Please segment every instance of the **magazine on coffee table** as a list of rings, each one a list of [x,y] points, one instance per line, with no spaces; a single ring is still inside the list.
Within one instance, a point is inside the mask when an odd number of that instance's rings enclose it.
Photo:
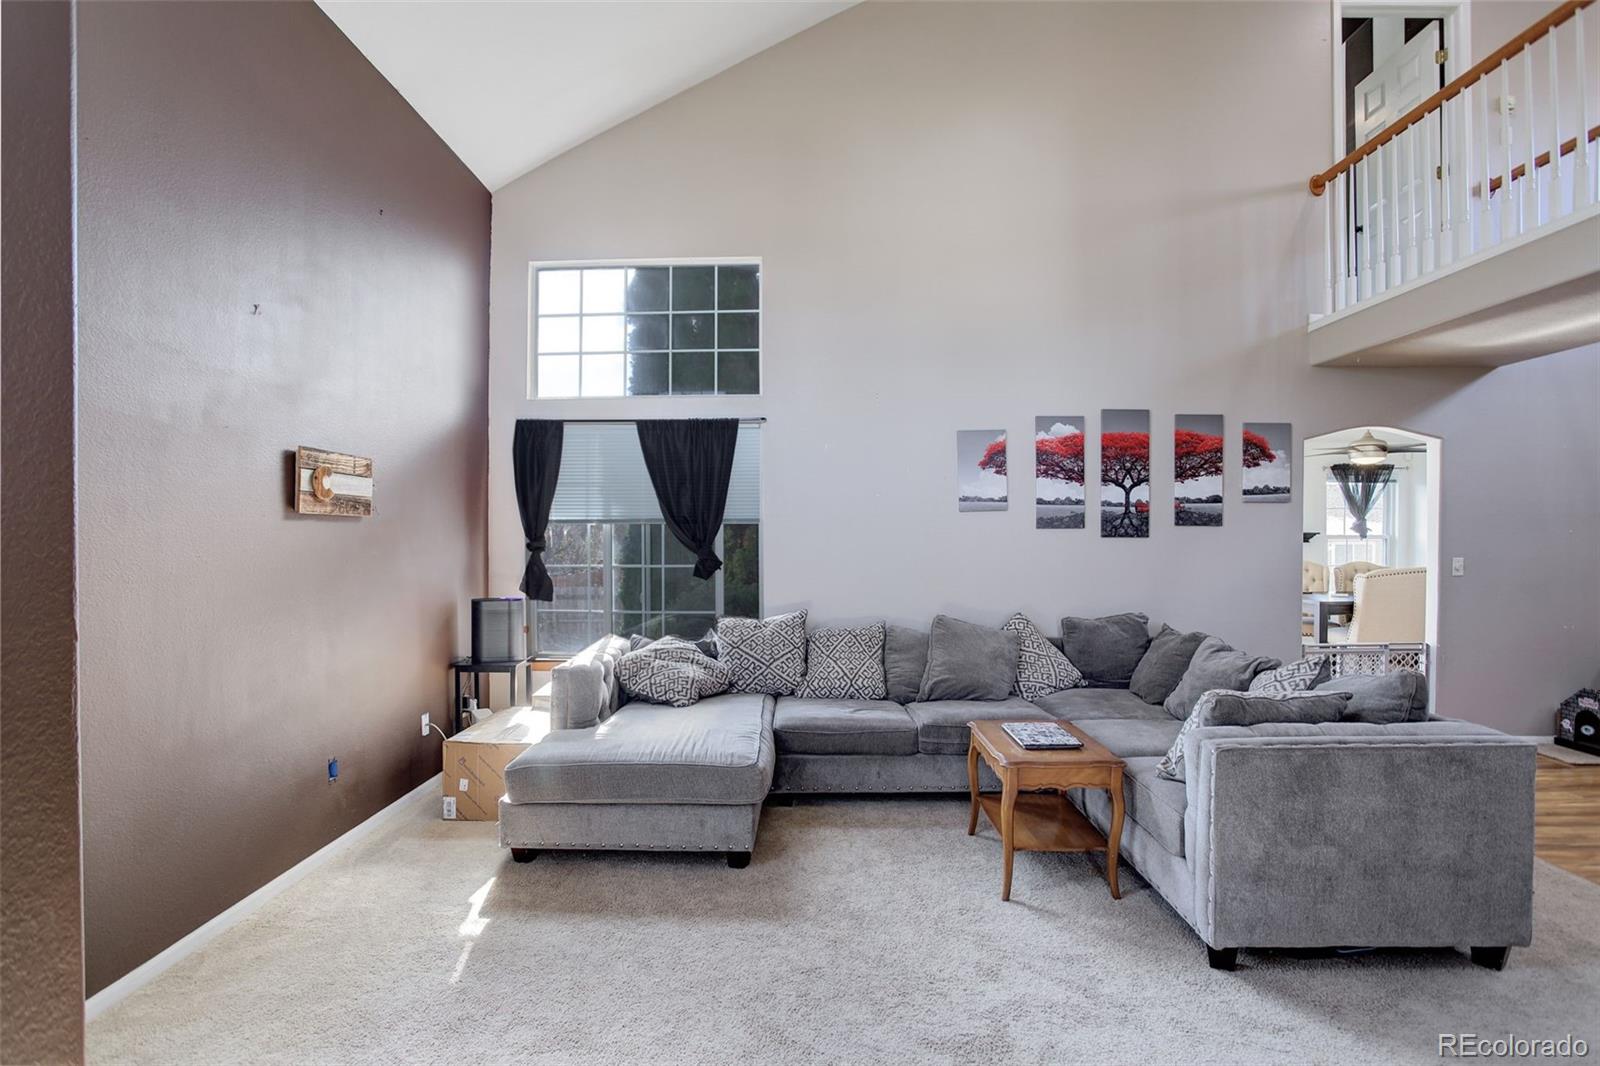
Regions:
[[[1002,727],[1012,740],[1026,750],[1075,749],[1083,748],[1083,742],[1060,725],[1052,722],[1017,722],[1013,723],[1002,723]]]

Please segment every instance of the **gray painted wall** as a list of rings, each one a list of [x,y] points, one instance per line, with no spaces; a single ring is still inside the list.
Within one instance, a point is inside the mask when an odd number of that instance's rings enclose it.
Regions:
[[[72,144],[72,9],[66,4],[0,4],[0,73],[0,162],[3,166],[0,227],[0,360],[0,423],[4,462],[0,578],[4,599],[0,668],[0,885],[0,1063],[64,1063],[82,1061],[84,1043],[77,688],[76,516],[74,410],[75,359]]]
[[[81,344],[80,441],[84,857],[89,991],[99,989],[438,771],[440,740],[418,735],[422,711],[443,722],[449,705],[447,660],[465,644],[466,601],[484,586],[486,339],[489,194],[314,5],[276,3],[80,4]],[[367,519],[300,518],[289,512],[285,453],[304,443],[373,457],[377,514]],[[341,760],[341,782],[327,783],[326,760]]]
[[[1553,704],[1596,676],[1600,628],[1600,432],[1592,416],[1600,390],[1600,349],[1584,349],[1490,372],[1311,370],[1306,361],[1308,294],[1322,278],[1311,240],[1322,219],[1305,179],[1330,156],[1329,11],[1321,4],[980,4],[864,4],[811,29],[543,166],[494,195],[490,421],[490,588],[514,590],[522,555],[509,458],[515,418],[765,415],[763,572],[768,611],[807,605],[818,620],[876,617],[923,623],[937,611],[996,622],[1019,608],[1041,620],[1130,609],[1285,657],[1297,648],[1301,506],[1242,504],[1238,460],[1230,453],[1225,527],[1176,529],[1160,508],[1148,541],[1103,540],[1090,531],[1035,531],[1026,451],[1014,451],[1010,511],[958,515],[951,466],[957,429],[1003,427],[1026,450],[1035,415],[1090,414],[1108,407],[1150,407],[1156,430],[1154,500],[1171,497],[1169,428],[1176,413],[1224,412],[1231,441],[1244,421],[1293,421],[1297,437],[1372,422],[1443,436],[1442,556],[1466,556],[1467,576],[1441,579],[1439,711],[1523,732],[1547,732]],[[757,399],[525,400],[529,260],[725,255],[764,258],[765,395]]]

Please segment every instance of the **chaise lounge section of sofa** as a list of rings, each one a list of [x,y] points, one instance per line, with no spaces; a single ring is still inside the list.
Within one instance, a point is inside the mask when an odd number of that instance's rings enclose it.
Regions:
[[[682,708],[628,703],[615,676],[626,642],[609,637],[552,672],[552,702],[562,725],[508,766],[500,823],[500,841],[524,861],[544,848],[723,851],[735,867],[750,860],[765,797],[776,795],[966,792],[968,723],[977,720],[1068,720],[1125,761],[1122,855],[1206,943],[1212,966],[1231,969],[1240,948],[1471,947],[1474,960],[1498,968],[1510,947],[1531,943],[1534,746],[1485,727],[1433,717],[1384,724],[1344,721],[1313,725],[1199,726],[1185,736],[1185,781],[1160,776],[1157,767],[1183,729],[1183,721],[1121,684],[1073,688],[1029,700],[941,700],[890,699],[830,700],[728,693]],[[1111,805],[1105,792],[1074,791],[1069,797],[1102,832],[1110,825]],[[999,787],[984,767],[983,787]]]

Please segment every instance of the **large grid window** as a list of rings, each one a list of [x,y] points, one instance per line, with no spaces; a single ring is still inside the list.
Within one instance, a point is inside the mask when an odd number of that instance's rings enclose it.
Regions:
[[[535,395],[540,398],[663,395],[748,395],[760,392],[760,268],[754,263],[572,267],[541,267],[534,270],[534,309]]]
[[[1370,562],[1379,566],[1390,566],[1393,537],[1391,517],[1394,505],[1395,482],[1391,480],[1378,494],[1367,517],[1368,536],[1364,539],[1356,534],[1353,527],[1354,521],[1336,480],[1330,476],[1325,484],[1326,506],[1325,532],[1327,563],[1330,569],[1352,561]]]
[[[532,623],[536,654],[554,657],[574,654],[607,633],[656,637],[671,635],[699,640],[721,616],[760,616],[760,427],[740,426],[722,527],[715,549],[725,564],[709,581],[694,577],[694,556],[666,528],[638,442],[637,428],[631,423],[570,423],[566,426],[561,465],[546,540],[545,562],[554,583],[554,600],[533,604]]]
[[[563,522],[550,525],[546,560],[556,590],[553,603],[536,605],[534,632],[538,654],[556,656],[574,653],[608,633],[657,637],[669,634],[697,641],[714,627],[718,617],[759,615],[759,525],[725,523],[717,546],[725,566],[709,581],[693,576],[694,558],[659,522]]]

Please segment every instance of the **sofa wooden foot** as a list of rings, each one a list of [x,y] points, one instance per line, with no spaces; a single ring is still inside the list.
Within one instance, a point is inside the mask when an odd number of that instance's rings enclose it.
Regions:
[[[1472,947],[1470,951],[1471,959],[1474,964],[1496,971],[1502,971],[1505,967],[1510,951],[1510,947]]]
[[[751,859],[751,852],[745,851],[731,851],[726,853],[726,859],[728,867],[734,869],[742,869],[749,866]]]
[[[1238,949],[1234,948],[1219,949],[1207,946],[1207,950],[1209,966],[1213,969],[1232,972],[1236,969]]]
[[[510,851],[515,862],[522,863],[527,863],[532,861],[538,856],[538,849],[532,848],[523,848],[513,847]]]

